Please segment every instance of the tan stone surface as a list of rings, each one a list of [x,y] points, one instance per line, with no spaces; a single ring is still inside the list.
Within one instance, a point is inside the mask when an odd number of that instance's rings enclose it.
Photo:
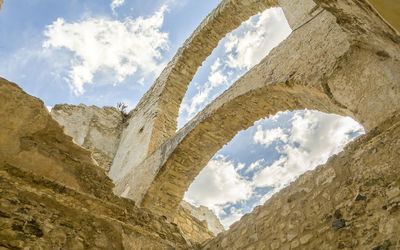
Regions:
[[[165,217],[155,215],[144,209],[138,209],[131,201],[117,197],[112,192],[113,185],[102,169],[95,165],[88,150],[84,149],[72,142],[72,138],[64,134],[62,128],[50,116],[42,101],[27,94],[14,84],[0,77],[0,247],[14,249],[164,249],[187,249],[191,245],[185,239],[177,226],[167,221]]]
[[[397,30],[398,34],[400,34],[400,1],[396,0],[367,0],[373,7],[382,17],[382,18],[390,24],[393,28]]]
[[[5,163],[12,165],[34,174],[59,183],[67,187],[83,192],[92,194],[99,197],[111,195],[112,182],[106,176],[103,170],[93,164],[94,162],[89,151],[73,143],[72,138],[64,134],[61,126],[55,121],[51,117],[44,105],[42,101],[25,93],[16,85],[0,77],[0,160]]]
[[[81,104],[77,106],[64,104],[58,104],[53,107],[51,111],[51,115],[58,123],[64,127],[64,132],[73,138],[75,143],[91,151],[93,159],[94,158],[101,168],[108,172],[111,166],[113,159],[118,147],[123,126],[123,115],[120,111],[113,107],[105,107],[101,108],[94,106],[88,106]]]
[[[76,192],[66,187],[22,171],[13,166],[1,163],[0,168],[0,246],[12,249],[133,249],[185,249],[190,248],[177,227],[167,221],[163,217],[157,216],[136,207],[128,200],[115,197],[105,200],[98,199],[88,195]]]
[[[180,205],[181,205],[181,207],[189,211],[192,216],[201,221],[205,221],[207,224],[208,229],[216,236],[220,232],[224,231],[224,228],[220,222],[217,216],[208,208],[204,206],[200,206],[198,207],[194,206],[187,202],[183,200]]]
[[[208,241],[203,244],[203,249],[400,249],[400,192],[396,191],[400,188],[400,113],[398,115],[387,120],[382,125],[357,139],[345,147],[344,152],[330,158],[326,164],[304,174],[289,186],[273,196],[264,205],[256,207],[251,214],[245,215],[240,221],[233,224],[229,230]],[[224,246],[224,242],[228,242],[228,247]]]
[[[196,242],[203,242],[208,239],[212,238],[216,235],[208,229],[208,225],[205,220],[201,220],[192,215],[193,207],[184,206],[180,206],[173,220],[173,221],[180,229],[183,235],[188,239],[194,240]]]

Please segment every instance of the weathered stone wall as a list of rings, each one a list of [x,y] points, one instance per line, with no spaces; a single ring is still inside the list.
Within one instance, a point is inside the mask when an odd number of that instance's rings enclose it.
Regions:
[[[215,238],[203,244],[203,249],[343,249],[400,249],[400,112],[397,116],[390,118],[377,128],[362,136],[346,146],[343,152],[330,158],[326,164],[304,174],[289,186],[273,196],[263,205],[255,208],[251,214],[245,215],[242,219],[231,226],[229,230],[220,234]]]
[[[65,133],[73,138],[74,142],[92,152],[92,156],[103,170],[108,171],[110,166],[118,145],[121,132],[123,125],[123,114],[115,108],[111,107],[105,107],[101,108],[94,106],[88,106],[81,104],[77,106],[64,104],[58,104],[53,107],[51,111],[51,115],[59,124],[63,126]],[[177,214],[173,221],[180,229],[187,239],[192,239],[197,242],[201,242],[214,236],[224,230],[218,219],[208,208],[204,207],[197,208],[183,201],[182,202]]]
[[[184,201],[182,201],[174,218],[173,217],[173,222],[178,225],[182,232],[187,238],[195,240],[197,242],[202,242],[215,236],[220,232],[225,231],[219,220],[214,214],[213,212],[206,207],[202,206],[200,207],[196,207]]]
[[[93,162],[90,152],[74,143],[71,137],[64,134],[63,129],[49,114],[42,101],[27,94],[14,84],[0,77],[0,248],[21,249],[51,249],[55,248],[66,249],[169,249],[173,248],[184,249],[191,247],[190,242],[186,241],[178,227],[162,216],[155,215],[144,209],[138,209],[132,201],[115,196],[112,191],[113,184],[103,171]]]
[[[96,166],[91,156],[91,152],[79,146],[73,142],[71,137],[64,134],[61,126],[55,121],[51,117],[48,111],[41,100],[30,96],[25,93],[16,85],[0,77],[0,159],[6,163],[50,180],[55,181],[67,187],[96,196],[106,196],[111,194],[112,182],[108,180],[103,170]]]
[[[237,1],[223,0],[216,10],[211,13],[187,41],[131,114],[132,118],[123,134],[110,174],[117,184],[115,191],[164,216],[155,215],[145,209],[139,209],[129,200],[117,197],[112,192],[113,185],[104,172],[93,162],[90,151],[78,146],[50,116],[41,101],[28,95],[15,85],[0,77],[0,247],[14,248],[55,247],[63,248],[138,249],[196,248],[187,237],[201,240],[211,235],[195,228],[204,228],[205,223],[192,219],[192,213],[180,206],[184,192],[212,156],[239,131],[252,125],[254,121],[278,111],[309,108],[326,112],[352,116],[365,126],[368,133],[345,148],[344,152],[330,159],[327,164],[307,173],[223,233],[203,244],[203,249],[371,249],[400,249],[399,207],[400,199],[399,159],[400,155],[400,37],[373,10],[364,0],[345,1],[315,0],[292,1],[280,0],[293,31],[290,37],[174,135],[179,105],[189,82],[198,67],[225,34],[252,15],[270,6],[276,6],[278,2],[256,0]],[[169,223],[175,218],[177,223]],[[183,234],[176,224],[180,224]]]
[[[381,16],[383,19],[395,29],[396,29],[398,34],[400,35],[400,1],[396,0],[367,0]]]
[[[173,222],[179,227],[182,232],[188,239],[192,239],[198,242],[203,242],[208,239],[212,238],[215,236],[212,232],[208,230],[208,226],[206,221],[197,219],[192,215],[190,210],[179,206],[178,210],[174,218],[173,217]]]
[[[180,205],[181,205],[181,207],[189,211],[191,215],[201,221],[205,221],[207,223],[208,227],[208,228],[215,236],[221,232],[224,231],[224,228],[220,222],[217,216],[208,208],[204,206],[202,206],[196,207],[185,201],[182,201]]]
[[[75,143],[91,151],[93,159],[94,158],[101,168],[108,172],[111,166],[114,157],[118,147],[123,126],[123,116],[122,112],[113,107],[105,107],[101,108],[94,106],[88,106],[81,104],[77,106],[64,104],[58,104],[53,107],[51,111],[51,115],[58,123],[64,127],[64,132],[73,138]]]

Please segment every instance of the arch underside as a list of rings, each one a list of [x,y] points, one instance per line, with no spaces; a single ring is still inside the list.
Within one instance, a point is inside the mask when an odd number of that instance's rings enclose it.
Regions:
[[[267,56],[262,62],[253,68],[176,133],[139,164],[136,170],[128,174],[117,183],[115,191],[134,200],[139,204],[162,214],[173,215],[190,184],[217,151],[227,143],[240,131],[253,125],[255,121],[281,111],[303,109],[318,110],[322,112],[351,116],[362,123],[368,131],[390,114],[399,110],[400,104],[397,100],[400,93],[400,65],[399,61],[400,49],[394,38],[383,34],[393,32],[376,16],[369,14],[365,24],[371,23],[370,30],[361,29],[366,35],[359,37],[360,27],[350,27],[346,22],[341,26],[338,21],[342,16],[351,14],[365,16],[366,9],[361,9],[353,2],[347,9],[339,4],[336,8],[345,8],[343,12],[331,11],[332,7],[320,3],[324,8],[317,6],[313,8],[314,15],[311,19],[307,17],[293,33]],[[383,49],[389,56],[382,56]],[[376,119],[378,110],[382,116]],[[384,67],[385,71],[376,71]],[[311,10],[303,10],[309,14]]]

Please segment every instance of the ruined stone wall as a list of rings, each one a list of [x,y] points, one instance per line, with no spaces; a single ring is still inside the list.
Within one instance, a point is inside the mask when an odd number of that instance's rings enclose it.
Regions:
[[[137,201],[152,211],[137,208],[132,201],[115,196],[112,192],[113,185],[103,170],[93,162],[90,151],[78,146],[51,117],[41,101],[28,95],[15,85],[0,77],[0,247],[15,248],[89,248],[112,249],[117,248],[138,249],[192,249],[196,247],[189,238],[203,239],[211,236],[206,232],[197,232],[196,228],[204,228],[204,222],[191,219],[192,212],[179,206],[186,189],[212,156],[239,131],[252,125],[254,121],[282,110],[311,108],[326,112],[351,115],[365,126],[368,133],[346,147],[344,151],[313,171],[307,173],[235,224],[229,230],[204,243],[203,249],[393,249],[400,248],[399,208],[400,198],[399,162],[400,150],[400,83],[400,37],[362,0],[353,1],[307,0],[299,1],[279,0],[293,29],[292,35],[260,63],[174,135],[177,111],[187,85],[197,68],[225,33],[237,26],[251,15],[270,6],[276,6],[276,1],[225,1],[201,24],[132,113],[133,117],[123,135],[111,175],[117,183],[116,192]],[[94,135],[86,131],[85,137]],[[76,138],[84,138],[77,133]]]
[[[2,162],[0,166],[0,248],[13,249],[155,249],[188,249],[195,246],[187,242],[177,227],[169,222],[165,218],[137,208],[134,204],[127,200],[116,197],[104,200],[80,193],[38,176],[34,176],[27,172],[20,171],[19,167],[8,165]]]
[[[179,206],[177,210],[178,210],[174,218],[173,217],[173,222],[179,227],[182,232],[188,239],[192,239],[198,242],[203,242],[208,239],[212,238],[215,236],[208,228],[207,222],[204,220],[200,220],[191,215],[191,210]]]
[[[193,239],[197,242],[203,242],[208,239],[212,238],[224,230],[224,229],[219,220],[214,214],[213,212],[206,207],[202,206],[200,207],[196,207],[184,201],[182,201],[174,218],[173,217],[173,222],[178,225],[181,230],[188,238]]]
[[[215,236],[221,232],[225,230],[217,216],[208,208],[204,206],[202,206],[196,207],[187,202],[183,200],[181,203],[181,207],[189,211],[191,215],[201,221],[205,221],[207,224],[209,229]]]
[[[379,127],[346,146],[343,152],[330,158],[326,164],[304,174],[289,186],[273,196],[263,205],[255,208],[252,213],[244,216],[240,221],[233,224],[228,231],[222,233],[203,244],[203,249],[324,249],[400,249],[400,113],[395,117],[390,118]]]
[[[72,138],[63,133],[63,128],[52,119],[42,101],[23,92],[17,85],[0,78],[0,248],[19,249],[51,249],[55,248],[66,249],[86,249],[90,248],[107,249],[186,249],[194,246],[183,236],[179,228],[165,217],[153,214],[147,210],[137,208],[132,201],[115,196],[112,191],[113,185],[103,170],[94,163],[91,157],[91,152],[73,143]]]
[[[141,163],[142,168],[130,174],[116,184],[117,193],[121,193],[142,205],[163,214],[174,213],[188,187],[214,154],[234,137],[238,131],[252,126],[255,121],[281,111],[300,109],[312,109],[327,113],[333,113],[350,116],[358,121],[369,131],[400,109],[400,53],[399,38],[389,26],[380,19],[368,4],[357,1],[287,1],[281,0],[285,13],[297,9],[289,20],[294,30],[292,34],[259,63],[205,108],[172,137]]]
[[[51,111],[51,115],[58,123],[64,127],[64,132],[73,138],[74,142],[92,152],[92,156],[103,170],[108,171],[118,146],[121,132],[123,128],[123,114],[115,108],[111,107],[105,107],[101,108],[94,106],[88,106],[81,104],[77,106],[64,104],[58,104],[53,107]],[[183,201],[182,202],[177,214],[173,220],[187,239],[192,239],[197,242],[201,242],[212,237],[224,230],[218,219],[208,208],[204,207],[197,208]]]
[[[114,157],[118,147],[123,126],[123,122],[124,116],[122,112],[113,107],[105,107],[101,108],[94,106],[88,106],[81,104],[77,106],[64,104],[58,104],[53,107],[51,111],[51,115],[58,123],[64,127],[64,132],[73,138],[75,143],[91,151],[93,157],[102,169],[108,172],[111,166]]]

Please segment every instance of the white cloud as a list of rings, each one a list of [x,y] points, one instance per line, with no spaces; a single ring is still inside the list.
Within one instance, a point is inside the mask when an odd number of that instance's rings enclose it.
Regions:
[[[190,98],[185,96],[180,109],[180,114],[178,120],[178,125],[185,123],[189,120],[204,107],[207,103],[217,96],[211,93],[221,92],[224,89],[220,88],[223,84],[227,87],[239,77],[242,69],[248,69],[256,64],[269,53],[269,51],[275,47],[290,34],[291,30],[288,24],[281,8],[271,8],[245,22],[236,30],[231,33],[221,42],[221,47],[216,48],[216,51],[222,51],[222,55],[217,59],[211,67],[211,72],[207,82],[198,87],[197,85],[197,93]]]
[[[247,173],[258,170],[259,169],[263,167],[262,163],[264,162],[264,159],[259,159],[261,160],[257,160],[256,162],[251,163],[249,167],[247,168],[245,172]]]
[[[218,215],[224,214],[222,209],[226,203],[233,203],[250,198],[252,192],[252,188],[250,183],[238,174],[232,161],[227,161],[224,156],[218,155],[215,159],[210,161],[207,165],[196,178],[186,193],[184,199],[193,204],[198,205],[203,205],[208,207],[214,211]]]
[[[266,167],[254,176],[253,181],[254,185],[259,187],[266,186],[274,187],[278,190],[286,186],[300,175],[305,172],[313,169],[317,166],[326,162],[331,155],[339,153],[348,142],[352,139],[351,133],[363,131],[363,128],[356,122],[348,117],[343,117],[335,115],[329,115],[315,111],[300,111],[295,113],[291,121],[292,127],[288,143],[278,150],[283,155],[270,166]]]
[[[269,147],[274,141],[278,141],[279,140],[283,142],[287,142],[288,136],[283,129],[279,127],[274,129],[267,130],[263,130],[261,125],[257,125],[257,130],[253,137],[254,142],[257,143],[264,145],[265,147]]]
[[[281,8],[271,8],[245,22],[243,25],[244,32],[237,34],[232,34],[228,35],[227,40],[224,45],[225,50],[228,54],[227,64],[232,68],[245,69],[249,69],[258,63],[275,47],[291,33],[291,30],[288,24]]]
[[[239,220],[244,214],[242,210],[240,209],[236,209],[235,207],[231,207],[229,211],[229,216],[221,220],[221,224],[223,225],[226,230],[229,229],[230,225]]]
[[[123,6],[122,5],[124,4],[125,0],[113,0],[111,4],[110,5],[111,10],[112,8],[113,14],[115,10],[117,7]]]
[[[72,23],[67,23],[64,19],[59,18],[52,24],[46,27],[44,34],[48,39],[43,42],[43,47],[49,49],[58,49],[63,48],[73,53],[71,61],[71,68],[68,75],[70,86],[76,95],[84,93],[84,84],[93,84],[94,74],[107,72],[114,77],[116,82],[122,82],[128,76],[138,73],[142,76],[157,75],[161,70],[164,64],[159,62],[162,58],[161,51],[168,49],[168,34],[160,31],[163,23],[166,8],[164,5],[159,11],[149,18],[140,17],[134,20],[129,18],[122,22],[103,18],[90,18],[80,22]]]
[[[345,145],[354,137],[354,133],[362,132],[363,128],[351,118],[325,114],[318,111],[295,111],[289,121],[290,125],[288,129],[277,128],[262,130],[263,122],[258,122],[257,129],[250,143],[257,143],[264,147],[274,141],[280,139],[286,144],[276,146],[280,158],[268,166],[263,158],[247,164],[247,168],[241,175],[237,172],[245,168],[245,163],[236,164],[219,155],[207,165],[192,184],[185,196],[186,200],[197,205],[203,205],[212,209],[221,220],[226,229],[234,222],[240,219],[246,211],[251,210],[253,206],[262,204],[280,190],[306,171],[314,169],[318,165],[325,163],[328,157],[341,151]],[[262,187],[272,187],[273,189],[263,196],[257,193],[256,189]],[[249,199],[253,200],[260,199],[259,202],[246,204]],[[270,121],[277,124],[277,119]]]
[[[227,77],[223,74],[223,70],[221,68],[222,64],[220,58],[217,58],[211,67],[211,72],[208,77],[208,81],[204,85],[199,87],[197,94],[188,100],[185,99],[180,108],[180,113],[186,113],[187,119],[185,120],[190,120],[199,110],[205,106],[205,102],[210,98],[210,94],[212,90],[224,84],[228,83]]]

